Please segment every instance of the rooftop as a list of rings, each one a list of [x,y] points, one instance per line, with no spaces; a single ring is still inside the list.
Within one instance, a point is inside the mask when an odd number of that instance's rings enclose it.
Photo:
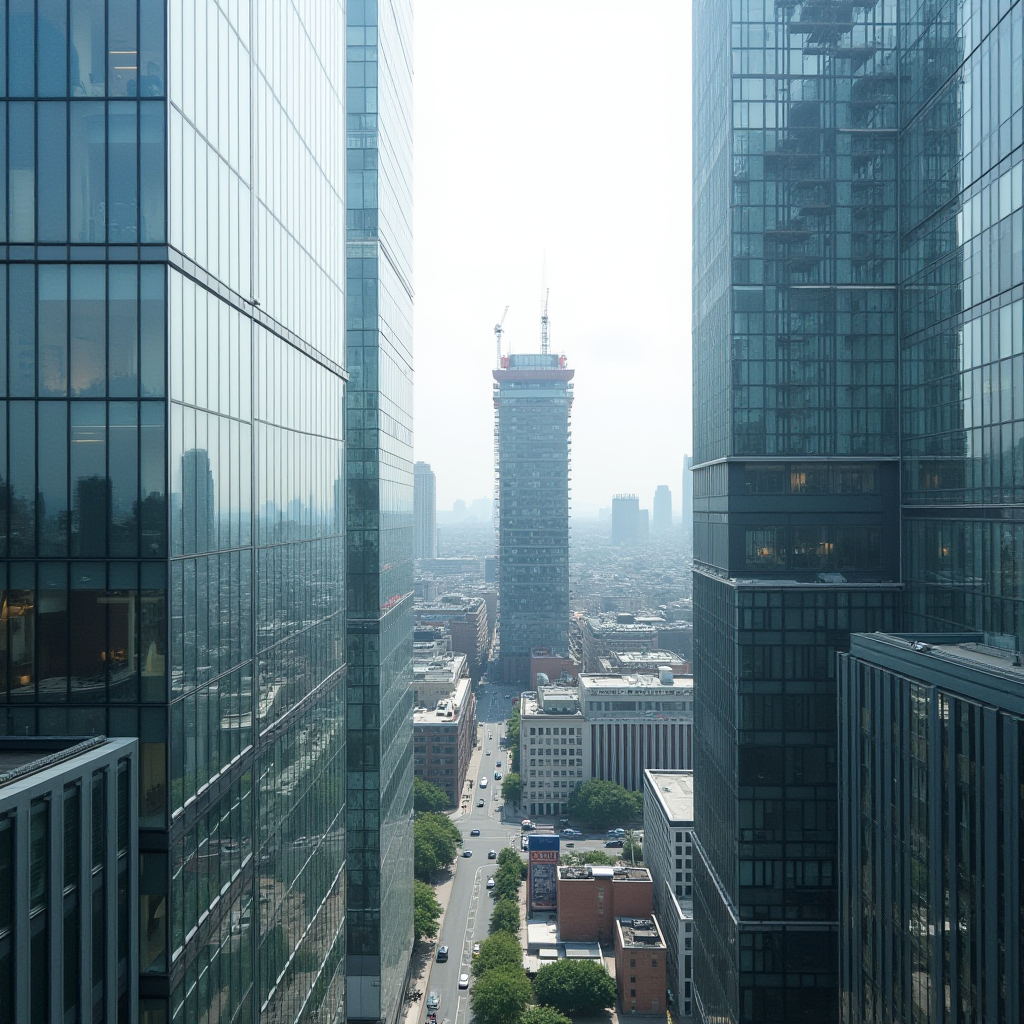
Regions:
[[[644,774],[650,779],[650,789],[658,799],[663,813],[670,824],[685,824],[692,825],[694,818],[694,792],[692,771],[671,771],[646,769]]]
[[[88,750],[102,745],[105,741],[105,737],[0,737],[0,788],[34,773],[48,769],[54,765],[70,759]]]
[[[581,674],[579,680],[581,688],[601,690],[602,689],[645,688],[665,690],[672,688],[682,688],[693,689],[693,676],[675,675],[670,682],[662,683],[657,675],[638,673],[630,673],[619,675],[603,675]]]
[[[575,688],[552,686],[541,686],[537,692],[529,691],[523,693],[520,710],[521,715],[555,715],[561,717],[582,717],[578,692]]]
[[[653,916],[649,918],[618,918],[616,922],[621,936],[621,945],[626,948],[665,948],[665,942],[656,919]]]
[[[450,696],[439,700],[434,708],[418,707],[414,709],[414,726],[437,725],[453,724],[458,722],[462,710],[465,706],[468,698],[471,685],[470,677],[462,677]]]
[[[611,878],[616,882],[641,881],[651,881],[650,871],[645,867],[598,865],[558,865],[558,877],[564,880],[584,880],[594,878]]]

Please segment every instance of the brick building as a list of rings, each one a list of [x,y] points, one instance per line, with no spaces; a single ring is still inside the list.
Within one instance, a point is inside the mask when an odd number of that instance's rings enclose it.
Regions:
[[[586,941],[610,944],[615,936],[614,922],[617,917],[646,918],[651,916],[653,909],[653,884],[649,870],[643,867],[616,867],[596,865],[578,866],[563,865],[558,867],[557,890],[557,914],[559,939],[563,942]]]
[[[416,603],[414,610],[415,621],[417,629],[429,626],[447,626],[451,637],[451,648],[453,653],[461,653],[467,656],[469,670],[473,680],[478,680],[486,667],[490,646],[490,633],[488,605],[483,596],[475,595],[446,595],[431,603]]]
[[[439,701],[434,709],[414,711],[413,729],[414,751],[414,774],[444,789],[452,807],[458,806],[475,741],[476,726],[475,701],[469,677],[462,677],[452,695]]]
[[[666,1006],[666,960],[667,948],[657,920],[652,916],[644,918],[617,918],[615,922],[615,948],[616,980],[620,1013],[653,1014],[664,1014]]]

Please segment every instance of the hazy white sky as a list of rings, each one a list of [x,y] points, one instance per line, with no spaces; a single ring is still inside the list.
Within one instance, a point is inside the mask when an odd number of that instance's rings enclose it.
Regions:
[[[539,351],[542,263],[546,253],[552,345],[576,369],[572,448],[573,506],[577,514],[593,514],[618,492],[635,491],[649,508],[657,483],[669,484],[678,515],[683,454],[690,451],[690,3],[683,0],[419,0],[415,10],[415,454],[436,472],[438,508],[493,493],[493,327],[508,304],[505,339],[515,351]]]

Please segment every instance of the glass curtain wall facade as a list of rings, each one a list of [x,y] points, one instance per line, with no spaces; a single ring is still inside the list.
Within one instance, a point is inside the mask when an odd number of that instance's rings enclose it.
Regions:
[[[1019,792],[1024,770],[1024,705],[1021,670],[1010,651],[998,652],[984,646],[985,634],[918,634],[905,637],[856,637],[841,663],[840,772],[845,797],[841,804],[841,909],[845,925],[841,953],[842,1024],[920,1024],[995,1021],[1018,1024],[1024,1017],[1021,959],[1024,948],[1024,820]]]
[[[903,522],[908,629],[932,632],[968,629],[1024,635],[1024,526],[1017,521],[1024,498],[1024,293],[1024,3],[1017,0],[953,4],[904,3],[901,43],[903,57],[901,214],[902,328]]]
[[[139,737],[140,1018],[145,1023],[285,1019],[342,1008],[344,933],[345,611],[343,250],[344,152],[336,130],[344,115],[343,4],[329,0],[300,15],[291,4],[165,4],[160,0],[10,0],[2,13],[0,270],[5,344],[0,379],[0,590],[0,725],[6,733],[97,734]]]
[[[900,612],[897,378],[897,44],[895,0],[779,2],[771,0],[702,1],[694,7],[694,571],[695,776],[696,782],[695,989],[708,1022],[836,1021],[838,1012],[836,705],[835,653],[847,646],[850,630],[895,627]]]
[[[413,522],[414,487],[412,441],[412,0],[347,0],[347,355],[351,378],[347,393],[348,446],[347,457],[348,866],[347,1007],[349,1020],[393,1022],[401,1012],[413,936],[412,748]]]
[[[539,353],[502,356],[501,367],[493,371],[498,482],[499,608],[501,678],[504,683],[530,685],[530,652],[544,647],[555,653],[568,651],[569,603],[569,503],[570,423],[574,371],[568,368],[564,356]]]

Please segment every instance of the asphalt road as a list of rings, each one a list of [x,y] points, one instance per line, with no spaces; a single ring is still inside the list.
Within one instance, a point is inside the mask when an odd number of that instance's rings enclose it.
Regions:
[[[471,858],[459,857],[455,877],[437,946],[449,946],[449,960],[445,963],[433,963],[425,989],[427,994],[435,990],[441,1001],[436,1015],[439,1023],[447,1020],[452,1024],[469,1024],[469,992],[458,988],[459,974],[471,974],[472,944],[486,938],[493,903],[486,888],[486,880],[497,869],[497,862],[488,859],[488,850],[500,851],[502,846],[518,846],[520,832],[517,824],[501,822],[502,801],[500,795],[501,783],[493,778],[497,761],[502,762],[501,773],[508,771],[508,751],[499,744],[505,732],[504,722],[511,710],[511,690],[485,683],[479,688],[477,706],[479,749],[474,751],[468,778],[474,782],[468,810],[451,816],[465,837],[462,850],[472,850]],[[425,1021],[428,1014],[425,995],[420,1019]],[[488,779],[486,790],[478,788],[481,776]],[[472,828],[481,829],[480,837],[469,837]],[[485,800],[484,808],[475,806],[480,798]]]
[[[471,1018],[469,991],[457,988],[460,974],[471,974],[472,943],[486,939],[493,904],[486,886],[487,879],[497,868],[496,860],[488,860],[488,851],[499,851],[506,845],[518,850],[521,838],[520,819],[502,823],[501,783],[493,778],[497,762],[501,762],[500,771],[504,774],[509,768],[509,751],[501,746],[513,690],[487,683],[480,686],[477,696],[478,747],[471,760],[468,777],[473,783],[472,789],[466,788],[471,797],[467,810],[454,813],[451,818],[463,833],[463,846],[458,858],[453,885],[436,948],[447,944],[450,956],[446,963],[433,962],[426,985],[420,1019],[425,1022],[429,1012],[425,1003],[430,992],[437,992],[440,1002],[437,1012],[438,1024],[468,1024]],[[617,856],[620,850],[605,849],[606,836],[588,833],[583,839],[563,840],[562,853],[599,849]],[[480,777],[486,777],[489,783],[484,790],[479,787]],[[480,837],[470,837],[470,831],[476,827],[481,831]],[[464,850],[472,851],[471,857],[462,857]],[[482,797],[485,807],[476,807]]]

